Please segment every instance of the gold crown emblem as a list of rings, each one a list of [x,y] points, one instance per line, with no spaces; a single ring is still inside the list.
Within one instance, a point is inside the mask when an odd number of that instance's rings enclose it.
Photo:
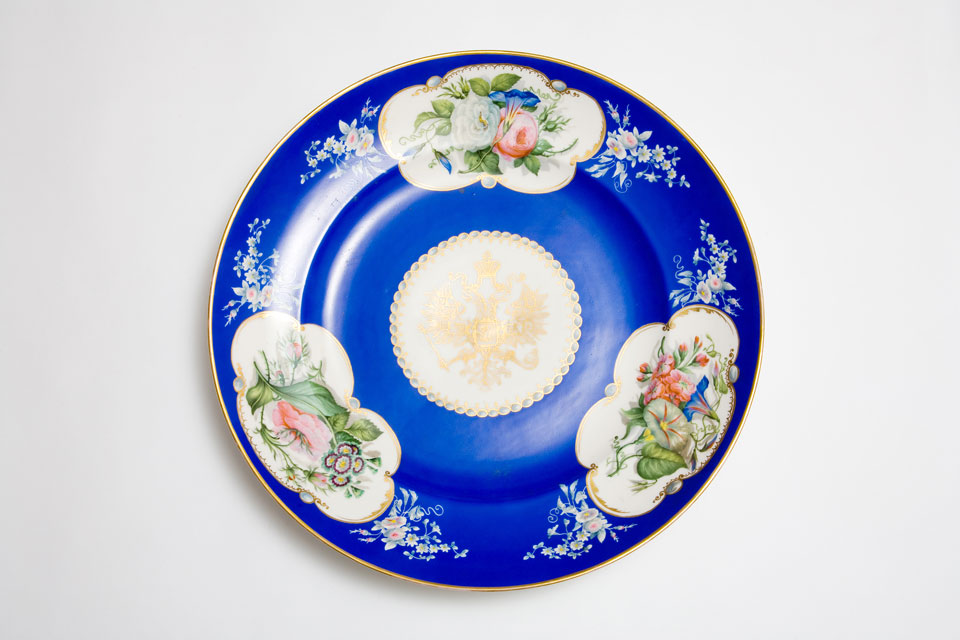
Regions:
[[[474,264],[479,279],[487,278],[496,279],[500,267],[500,263],[492,258],[490,252],[485,252],[482,259]]]

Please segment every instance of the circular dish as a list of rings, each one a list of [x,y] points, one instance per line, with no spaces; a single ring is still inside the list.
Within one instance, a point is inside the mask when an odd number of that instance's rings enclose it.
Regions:
[[[329,545],[379,572],[439,586],[492,590],[537,586],[576,576],[624,555],[661,531],[701,493],[736,440],[754,391],[762,342],[762,301],[754,251],[736,204],[714,167],[679,127],[641,96],[598,74],[570,63],[531,54],[479,51],[434,56],[391,67],[340,92],[299,122],[270,153],[241,194],[222,238],[213,275],[208,321],[211,364],[223,410],[238,445],[261,482],[290,515]]]

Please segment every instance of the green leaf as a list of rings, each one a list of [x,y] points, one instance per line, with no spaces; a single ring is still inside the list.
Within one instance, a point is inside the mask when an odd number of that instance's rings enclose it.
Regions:
[[[349,416],[350,415],[346,412],[335,414],[329,417],[327,421],[330,427],[336,431],[343,430],[346,426]]]
[[[257,383],[247,391],[246,398],[252,413],[264,406],[274,399],[274,393],[272,388],[263,379],[258,376]]]
[[[460,173],[466,173],[475,172],[480,170],[480,153],[473,151],[464,151],[464,162],[467,168],[466,170],[461,170]]]
[[[451,131],[452,127],[451,123],[449,119],[443,119],[437,126],[435,131],[438,136],[448,135]]]
[[[535,147],[531,153],[531,155],[542,155],[548,151],[552,148],[552,144],[548,141],[542,138],[538,140],[538,141]]]
[[[725,394],[729,392],[726,382],[721,375],[713,379],[717,390],[721,395]]]
[[[421,125],[429,120],[439,118],[437,114],[433,112],[421,112],[416,118],[414,124],[414,130],[418,129]]]
[[[504,74],[500,74],[494,77],[490,85],[490,89],[493,91],[508,91],[521,77],[515,74],[505,73]]]
[[[359,419],[348,427],[346,431],[361,441],[373,441],[383,433],[381,429],[377,427],[374,423],[367,419]]]
[[[487,96],[492,88],[486,80],[479,78],[473,78],[468,81],[473,92],[480,96]]]
[[[475,151],[464,151],[464,161],[466,165],[466,169],[460,170],[460,174],[479,172],[484,172],[489,174],[498,175],[502,174],[499,168],[499,156],[492,151],[490,147]]]
[[[436,114],[442,118],[449,118],[454,109],[454,105],[450,100],[439,99],[431,102],[431,103]]]
[[[637,472],[643,479],[654,480],[670,474],[686,466],[685,462],[682,456],[653,442],[645,444],[641,451],[643,457],[637,462]]]
[[[334,433],[337,444],[347,443],[349,444],[360,445],[360,441],[347,431],[338,431]]]
[[[635,426],[640,425],[645,425],[645,421],[643,415],[644,410],[642,406],[623,410],[620,411],[626,423],[627,429],[622,439],[625,440],[630,434]],[[642,395],[640,399],[642,403]]]
[[[499,156],[490,150],[482,160],[482,168],[486,173],[494,175],[499,175],[502,173],[499,167]]]
[[[528,155],[523,158],[523,163],[525,167],[535,175],[538,175],[540,168],[540,161],[536,156]]]
[[[274,391],[281,397],[303,411],[320,416],[327,417],[346,412],[347,409],[338,404],[326,387],[310,380],[305,380],[286,387],[275,387]]]
[[[518,158],[514,160],[513,165],[515,168],[519,167],[524,164],[524,159],[522,158]]]

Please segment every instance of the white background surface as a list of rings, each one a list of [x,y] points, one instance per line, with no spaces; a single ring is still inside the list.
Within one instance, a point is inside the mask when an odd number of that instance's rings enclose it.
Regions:
[[[958,555],[957,374],[957,283],[960,12],[956,3],[597,3],[472,3],[436,2],[372,3],[61,3],[4,1],[0,6],[0,210],[2,468],[0,534],[0,635],[6,638],[333,637],[486,638],[496,631],[507,637],[955,637]],[[221,232],[236,198],[259,162],[288,129],[325,98],[368,73],[417,56],[468,48],[505,48],[550,54],[596,69],[636,89],[676,119],[706,151],[737,196],[757,247],[764,283],[767,329],[760,387],[741,439],[705,496],[661,536],[611,567],[560,585],[513,593],[454,592],[404,583],[361,568],[323,545],[281,511],[252,475],[226,429],[210,379],[204,330],[209,277]]]

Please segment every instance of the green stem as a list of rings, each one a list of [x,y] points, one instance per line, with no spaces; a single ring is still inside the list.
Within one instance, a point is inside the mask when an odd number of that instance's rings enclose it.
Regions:
[[[478,156],[477,163],[469,168],[465,171],[461,171],[460,173],[469,173],[476,172],[482,169],[483,164],[483,160],[492,152],[492,147],[500,140],[495,140],[491,145],[486,151],[483,155]]]
[[[551,150],[543,154],[546,157],[551,157],[565,152],[573,148],[578,142],[578,137],[567,147],[563,149],[559,150]]]
[[[639,443],[640,443],[643,438],[642,434],[641,436],[631,442],[623,444],[619,447],[617,449],[618,452],[621,451],[628,446],[635,445]]]
[[[618,474],[624,467],[625,463],[629,460],[635,458],[641,458],[643,454],[637,453],[622,459],[623,460],[618,460],[618,465],[616,469],[613,473],[609,474],[608,477],[612,477]]]
[[[277,454],[282,456],[288,466],[293,466],[301,470],[293,461],[290,457],[283,449],[286,445],[282,444],[276,438],[269,430],[264,420],[265,406],[260,409],[260,423],[261,427],[259,431],[261,437],[267,446],[274,452],[275,458]]]

